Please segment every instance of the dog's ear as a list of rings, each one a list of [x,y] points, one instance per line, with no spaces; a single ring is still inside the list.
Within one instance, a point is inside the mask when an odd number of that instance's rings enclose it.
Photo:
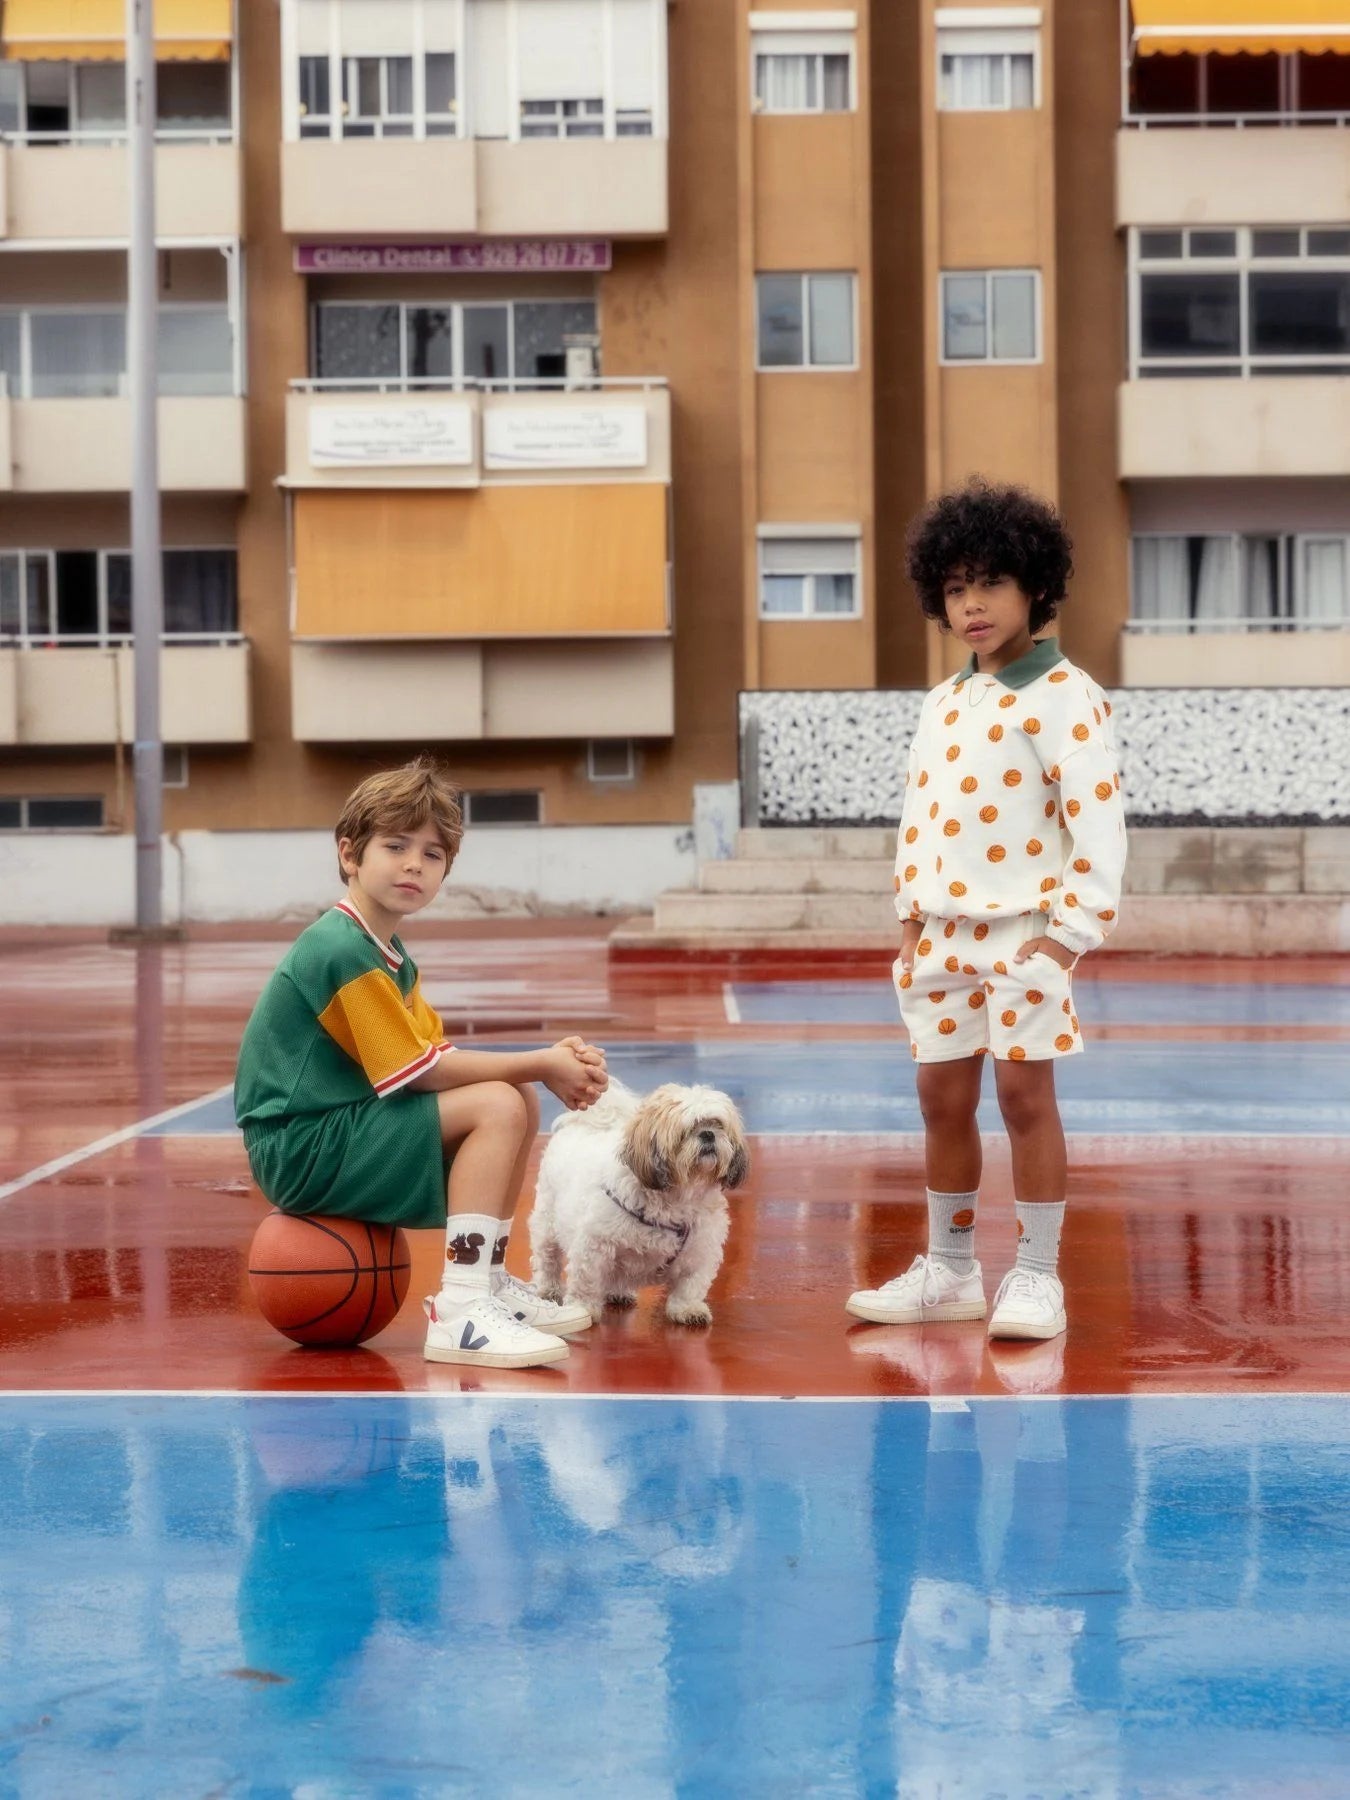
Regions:
[[[660,1141],[660,1111],[648,1105],[643,1105],[632,1118],[625,1133],[619,1153],[620,1160],[642,1187],[654,1192],[669,1189],[672,1177],[671,1167]]]
[[[735,1147],[724,1185],[726,1189],[733,1190],[740,1188],[748,1177],[750,1164],[748,1150],[743,1140],[738,1137],[734,1140]]]

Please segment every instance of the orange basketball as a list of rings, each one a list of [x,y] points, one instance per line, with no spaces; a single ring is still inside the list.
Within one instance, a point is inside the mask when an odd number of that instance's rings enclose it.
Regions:
[[[295,1342],[315,1346],[355,1346],[376,1335],[394,1319],[408,1291],[411,1267],[408,1241],[400,1228],[333,1217],[300,1216],[274,1211],[264,1218],[254,1235],[249,1258],[249,1281],[255,1300],[268,1323]]]

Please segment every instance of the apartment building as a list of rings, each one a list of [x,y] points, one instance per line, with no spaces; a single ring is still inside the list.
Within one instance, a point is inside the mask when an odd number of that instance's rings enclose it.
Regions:
[[[291,903],[272,867],[280,837],[320,834],[356,777],[427,744],[441,750],[466,787],[471,825],[498,828],[534,870],[500,884],[548,899],[536,873],[572,827],[604,834],[609,900],[638,905],[686,857],[698,798],[736,780],[739,691],[926,686],[948,663],[903,581],[903,529],[926,495],[975,471],[1032,484],[1065,507],[1079,552],[1065,645],[1105,683],[1155,687],[1350,683],[1350,0],[1321,0],[1300,28],[1271,0],[1044,0],[1037,6],[862,0],[847,8],[694,0],[164,0],[157,7],[166,828],[212,850],[214,904],[237,914]],[[124,346],[126,187],[121,0],[4,0],[0,33],[0,850],[39,872],[84,832],[124,841],[130,822],[129,438]]]

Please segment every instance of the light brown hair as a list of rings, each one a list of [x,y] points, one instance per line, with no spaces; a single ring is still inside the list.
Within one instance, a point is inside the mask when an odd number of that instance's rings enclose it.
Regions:
[[[447,872],[459,850],[463,832],[463,819],[459,793],[441,765],[425,754],[400,767],[368,777],[349,795],[335,828],[335,840],[350,839],[352,854],[359,865],[371,838],[383,833],[415,831],[431,822],[447,853]],[[339,858],[339,877],[348,879]]]

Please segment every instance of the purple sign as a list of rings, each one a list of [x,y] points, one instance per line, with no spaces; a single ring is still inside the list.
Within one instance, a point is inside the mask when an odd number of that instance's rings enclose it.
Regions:
[[[371,244],[325,243],[297,245],[294,252],[294,268],[298,273],[494,273],[605,272],[612,267],[611,243],[607,240],[500,239],[482,242],[454,242],[407,244]]]

